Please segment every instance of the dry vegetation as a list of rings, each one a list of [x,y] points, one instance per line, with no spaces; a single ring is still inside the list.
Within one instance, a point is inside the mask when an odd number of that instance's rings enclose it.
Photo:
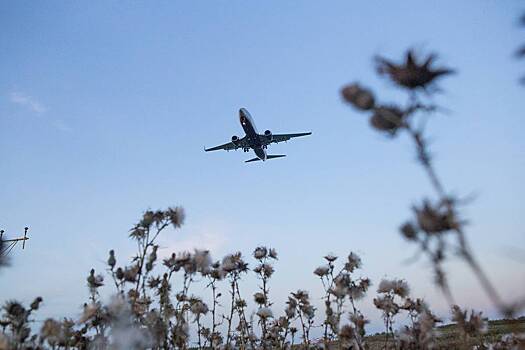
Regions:
[[[401,224],[400,233],[429,259],[436,284],[450,305],[453,326],[438,327],[442,321],[430,310],[424,300],[411,295],[408,283],[400,279],[375,281],[373,305],[382,312],[385,329],[384,334],[366,335],[367,316],[360,311],[359,304],[365,295],[371,292],[372,280],[355,275],[362,264],[359,256],[351,252],[344,258],[330,255],[324,256],[324,263],[313,271],[324,287],[324,309],[318,310],[312,305],[309,293],[303,289],[290,293],[284,310],[276,310],[271,301],[269,288],[277,255],[276,250],[266,247],[257,247],[252,253],[256,265],[250,265],[240,252],[230,254],[215,262],[207,250],[174,254],[160,262],[157,255],[159,235],[169,229],[178,229],[184,222],[184,210],[179,207],[156,211],[146,211],[139,222],[131,228],[129,236],[137,245],[137,253],[128,264],[121,264],[113,250],[109,251],[106,274],[91,270],[86,278],[90,296],[78,319],[47,319],[38,330],[31,324],[43,298],[37,298],[27,307],[16,301],[6,301],[0,321],[0,349],[187,349],[192,347],[200,349],[288,349],[292,348],[359,349],[525,349],[524,320],[489,324],[480,311],[464,310],[455,304],[443,264],[452,255],[457,256],[469,266],[483,289],[503,316],[513,317],[523,308],[523,301],[511,303],[503,301],[470,248],[458,207],[459,199],[450,196],[440,180],[431,158],[423,129],[416,126],[416,120],[439,109],[426,99],[436,91],[435,80],[453,74],[451,69],[434,67],[435,55],[419,58],[409,50],[403,61],[396,63],[381,57],[376,59],[378,73],[387,77],[397,86],[407,92],[407,104],[382,104],[374,93],[356,82],[348,85],[341,90],[343,98],[357,110],[369,115],[372,128],[392,138],[405,134],[413,141],[422,169],[426,172],[436,192],[412,207],[412,218]],[[260,290],[253,295],[242,295],[242,281],[251,273],[260,281]],[[114,295],[109,303],[102,302],[99,292],[102,287],[114,288]],[[204,284],[209,292],[207,296],[197,296],[190,293],[195,283]],[[408,316],[409,323],[398,328],[395,323],[404,315]],[[313,339],[311,334],[314,327],[321,329],[321,339]],[[224,295],[219,291],[228,289]]]

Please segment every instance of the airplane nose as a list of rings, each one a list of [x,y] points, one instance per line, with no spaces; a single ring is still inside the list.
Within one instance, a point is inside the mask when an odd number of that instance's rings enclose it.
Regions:
[[[245,115],[244,109],[242,107],[239,111],[239,115],[242,117],[246,116]]]

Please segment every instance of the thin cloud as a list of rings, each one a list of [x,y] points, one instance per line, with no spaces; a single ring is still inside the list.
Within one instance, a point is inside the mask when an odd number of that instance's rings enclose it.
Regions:
[[[68,132],[72,131],[72,128],[66,124],[61,120],[55,120],[53,123],[54,126],[60,131],[64,132]]]
[[[41,114],[47,111],[47,108],[41,103],[32,97],[24,93],[20,92],[13,92],[9,94],[9,98],[11,102],[29,109],[33,112]]]

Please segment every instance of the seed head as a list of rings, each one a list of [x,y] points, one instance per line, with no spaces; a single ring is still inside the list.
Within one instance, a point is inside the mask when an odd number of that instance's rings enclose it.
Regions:
[[[30,309],[33,310],[38,310],[39,307],[41,302],[43,301],[42,297],[38,297],[34,299],[34,300],[30,305]]]
[[[383,106],[379,107],[376,107],[372,116],[370,119],[370,123],[373,127],[379,131],[387,132],[394,135],[401,126],[402,128],[404,114],[402,110],[395,106]]]
[[[338,257],[331,253],[327,254],[324,258],[326,260],[330,263],[336,261]]]
[[[176,207],[170,208],[166,211],[166,214],[169,219],[171,223],[175,228],[179,228],[184,224],[185,216],[185,212],[183,208],[179,206],[180,207]]]
[[[400,231],[402,234],[406,239],[411,241],[416,240],[417,236],[417,231],[413,224],[411,222],[407,222],[400,227]]]
[[[324,277],[324,276],[328,275],[329,271],[330,271],[330,267],[325,265],[317,267],[314,271],[314,274],[320,277]]]
[[[266,257],[268,253],[268,249],[266,247],[260,246],[262,247],[258,247],[254,250],[253,255],[255,258],[256,259],[260,260],[265,258]]]
[[[345,264],[345,269],[349,272],[351,273],[356,269],[360,268],[362,263],[361,260],[361,258],[355,253],[351,252],[348,256],[347,261]]]
[[[254,300],[257,304],[261,305],[265,305],[267,301],[267,300],[266,296],[262,293],[260,292],[256,292],[254,295]]]
[[[341,91],[344,100],[351,104],[356,108],[362,110],[368,110],[374,107],[374,97],[371,91],[362,87],[358,83],[354,83],[344,87]]]
[[[419,88],[425,89],[434,82],[437,78],[454,73],[454,71],[448,68],[433,68],[431,67],[436,58],[436,55],[432,54],[426,57],[422,63],[418,62],[413,50],[408,50],[406,54],[405,61],[399,64],[394,63],[382,57],[377,57],[376,60],[378,73],[384,75],[388,75],[393,82],[402,87],[413,90]]]
[[[109,257],[107,263],[110,267],[112,271],[113,269],[116,264],[116,260],[114,250],[110,250],[109,253]]]
[[[257,315],[262,319],[266,319],[274,317],[271,309],[267,307],[262,307],[264,308],[260,308],[257,312]]]

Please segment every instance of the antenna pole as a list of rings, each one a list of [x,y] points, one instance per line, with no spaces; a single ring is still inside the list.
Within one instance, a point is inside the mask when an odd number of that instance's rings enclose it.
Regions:
[[[25,249],[25,245],[27,238],[28,240],[27,235],[28,227],[25,227],[24,230],[24,235],[22,247],[23,251]]]

